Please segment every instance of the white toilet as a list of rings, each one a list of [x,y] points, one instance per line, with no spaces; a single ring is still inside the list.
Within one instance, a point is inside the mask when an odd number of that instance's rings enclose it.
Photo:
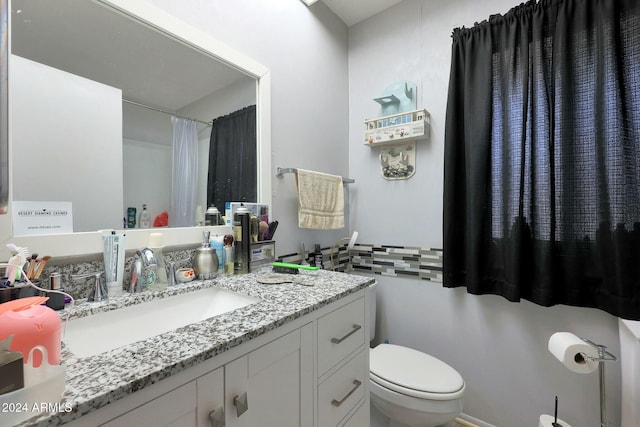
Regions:
[[[405,425],[415,427],[436,427],[454,420],[462,411],[462,398],[465,388],[465,383],[457,371],[442,361],[420,351],[392,344],[381,344],[370,350],[370,390],[371,404],[382,414],[390,419],[394,425]],[[371,324],[370,339],[374,338],[375,322],[375,285],[370,288],[371,294]]]

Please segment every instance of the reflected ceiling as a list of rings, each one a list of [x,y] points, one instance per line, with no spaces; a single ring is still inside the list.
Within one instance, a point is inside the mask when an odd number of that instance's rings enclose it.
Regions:
[[[125,98],[173,111],[177,110],[217,90],[228,86],[245,76],[240,72],[176,41],[158,37],[157,31],[141,25],[91,1],[65,0],[13,0],[12,5],[12,53],[63,70],[112,86],[121,88]]]

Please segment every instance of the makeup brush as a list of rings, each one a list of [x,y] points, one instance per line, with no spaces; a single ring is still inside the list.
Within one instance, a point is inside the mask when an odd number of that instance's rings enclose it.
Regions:
[[[39,279],[40,276],[46,264],[52,257],[50,256],[45,256],[39,261],[36,269],[33,275],[33,279]]]
[[[37,253],[33,253],[30,258],[26,274],[28,279],[32,279],[38,255]]]

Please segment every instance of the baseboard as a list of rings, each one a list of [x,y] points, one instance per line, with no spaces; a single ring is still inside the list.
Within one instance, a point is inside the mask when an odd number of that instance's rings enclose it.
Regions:
[[[478,419],[463,413],[458,417],[461,419],[465,421],[467,421],[476,425],[479,427],[497,427],[491,424],[490,424]]]

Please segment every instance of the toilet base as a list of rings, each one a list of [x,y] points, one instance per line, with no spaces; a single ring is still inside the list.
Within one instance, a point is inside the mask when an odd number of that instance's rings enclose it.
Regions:
[[[402,396],[395,392],[384,388],[370,380],[372,415],[372,427],[374,415],[379,419],[375,411],[387,418],[390,422],[386,424],[394,427],[398,426],[419,427],[436,427],[444,425],[453,420],[462,413],[462,403],[460,399],[448,401],[426,401],[407,396]]]

